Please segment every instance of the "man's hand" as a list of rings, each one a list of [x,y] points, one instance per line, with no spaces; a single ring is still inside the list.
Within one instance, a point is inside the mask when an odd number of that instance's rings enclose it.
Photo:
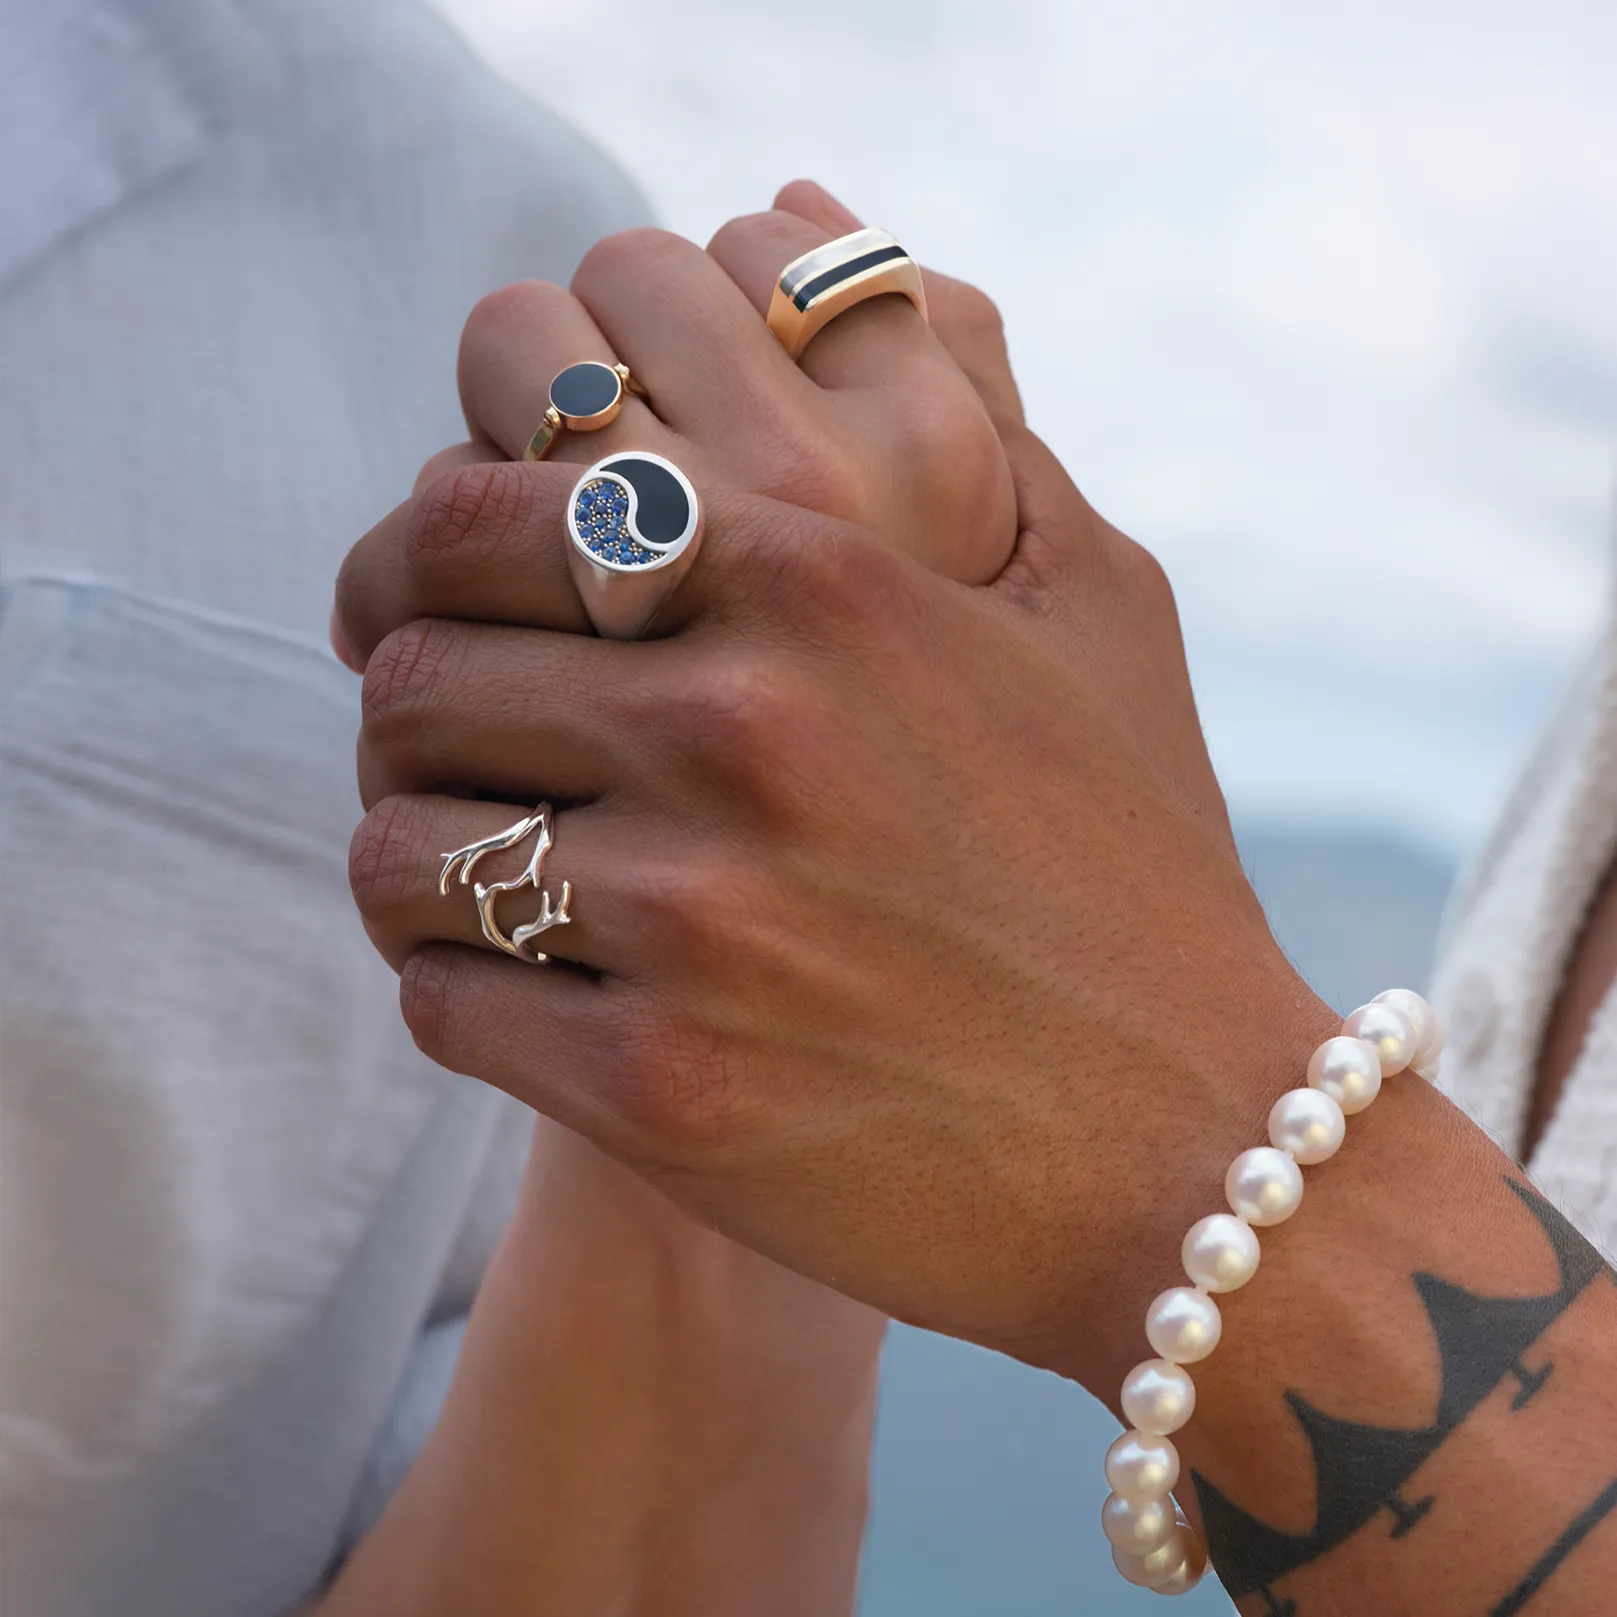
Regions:
[[[1282,959],[1239,867],[1193,706],[1171,594],[1155,561],[1099,518],[1021,421],[990,305],[965,288],[937,300],[944,321],[975,332],[966,365],[897,298],[865,306],[821,334],[801,371],[785,359],[758,316],[781,264],[832,232],[777,212],[727,226],[710,254],[658,232],[611,239],[588,257],[571,292],[519,287],[482,304],[467,331],[461,380],[474,430],[510,455],[528,438],[553,370],[580,357],[624,359],[650,393],[611,428],[565,446],[575,460],[633,446],[667,454],[690,473],[708,509],[708,540],[650,644],[624,646],[550,631],[583,627],[563,563],[562,511],[577,470],[565,464],[476,464],[442,476],[355,550],[339,588],[346,637],[368,661],[360,774],[370,812],[354,841],[354,885],[372,937],[402,972],[405,1015],[430,1055],[509,1089],[640,1169],[689,1210],[789,1265],[901,1316],[1040,1359],[1070,1345],[1077,1320],[1117,1286],[1117,1252],[1205,1199],[1202,1180],[1144,1206],[1122,1188],[1250,1137],[1326,1019]],[[562,801],[550,869],[574,884],[574,922],[546,942],[583,971],[536,971],[485,950],[471,900],[438,896],[440,856],[499,828],[540,797]]]

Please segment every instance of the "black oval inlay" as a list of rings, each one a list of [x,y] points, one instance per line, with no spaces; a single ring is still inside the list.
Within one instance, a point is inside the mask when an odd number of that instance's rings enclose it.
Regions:
[[[651,544],[670,546],[683,535],[691,519],[690,502],[680,482],[663,466],[640,457],[627,455],[614,458],[602,466],[630,483],[637,493],[637,507],[630,525],[637,535]]]
[[[621,383],[618,376],[609,366],[596,362],[584,362],[569,366],[556,375],[550,387],[550,402],[564,417],[585,418],[599,414],[610,408],[617,399]]]

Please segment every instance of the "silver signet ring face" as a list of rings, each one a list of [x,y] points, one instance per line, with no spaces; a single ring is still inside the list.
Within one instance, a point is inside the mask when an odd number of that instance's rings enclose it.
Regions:
[[[663,457],[647,452],[630,451],[606,457],[585,471],[572,491],[567,508],[568,564],[586,612],[598,633],[606,638],[633,639],[641,635],[693,564],[702,536],[703,518],[695,490],[679,468]]]

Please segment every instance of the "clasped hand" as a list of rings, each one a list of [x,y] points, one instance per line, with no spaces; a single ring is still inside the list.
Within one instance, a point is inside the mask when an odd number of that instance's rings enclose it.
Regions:
[[[1241,870],[1193,704],[1171,592],[1155,560],[1099,517],[1024,423],[993,306],[971,287],[931,277],[932,327],[895,297],[867,304],[832,324],[794,366],[760,319],[781,264],[852,225],[815,187],[795,186],[768,213],[732,222],[706,251],[659,231],[612,237],[590,252],[570,289],[521,284],[480,304],[465,330],[460,384],[474,440],[430,462],[416,494],[356,546],[339,580],[339,632],[365,673],[359,767],[367,814],[353,842],[352,884],[372,938],[398,970],[408,1026],[432,1058],[504,1088],[634,1167],[702,1220],[786,1265],[896,1316],[1074,1373],[1107,1394],[1138,1341],[1126,1251],[1163,1250],[1202,1209],[1234,1142],[1252,1138],[1330,1019],[1289,970]],[[564,564],[563,512],[580,463],[626,447],[664,453],[688,472],[708,510],[704,548],[647,641],[622,645],[590,637]],[[485,947],[471,900],[437,892],[442,855],[494,832],[542,798],[558,803],[552,869],[573,884],[572,923],[545,935],[560,968],[535,969]],[[625,362],[648,390],[610,427],[536,465],[517,461],[561,366],[585,358]]]

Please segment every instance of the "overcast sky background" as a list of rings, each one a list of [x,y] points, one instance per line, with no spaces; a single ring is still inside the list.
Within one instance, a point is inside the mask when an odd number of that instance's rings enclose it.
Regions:
[[[1617,423],[1617,8],[1583,3],[1359,5],[825,0],[805,13],[728,0],[442,0],[498,68],[592,133],[637,175],[669,225],[702,240],[730,214],[762,207],[783,179],[811,173],[930,262],[977,280],[1001,302],[1032,419],[1106,514],[1161,555],[1175,581],[1214,755],[1239,815],[1386,828],[1461,851],[1483,830],[1516,758],[1604,608]]]

